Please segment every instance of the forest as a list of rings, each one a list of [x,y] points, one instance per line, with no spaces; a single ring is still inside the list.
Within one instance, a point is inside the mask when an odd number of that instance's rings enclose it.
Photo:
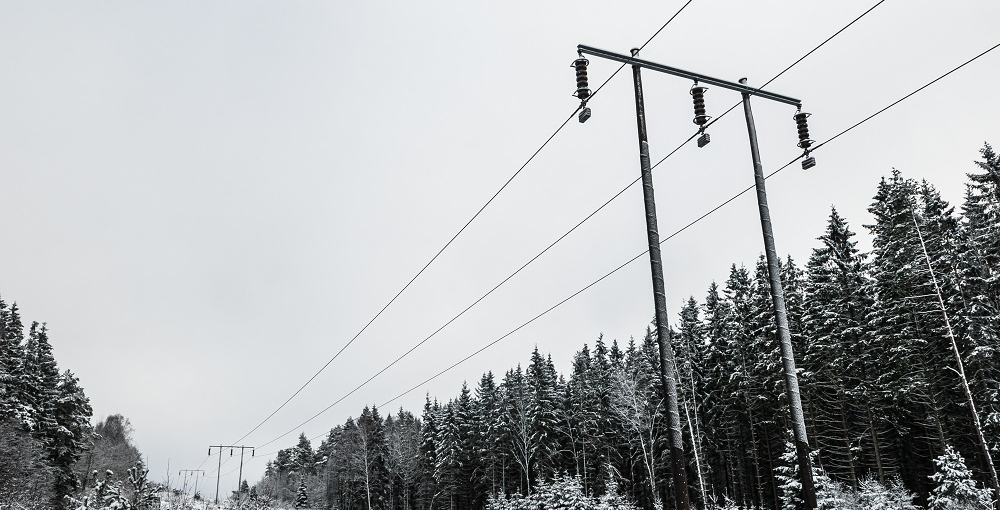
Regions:
[[[69,370],[60,371],[50,343],[48,325],[33,320],[26,333],[17,302],[8,305],[0,298],[0,509],[34,510],[55,509],[151,508],[160,501],[161,486],[148,480],[141,454],[132,441],[133,428],[126,417],[115,413],[91,424],[93,411],[79,379]]]
[[[1000,159],[986,144],[967,177],[965,197],[959,209],[947,202],[930,182],[911,180],[895,169],[878,183],[869,208],[871,252],[861,252],[851,223],[833,208],[806,263],[784,258],[782,274],[820,509],[962,510],[995,508],[993,459],[1000,453]],[[303,433],[296,444],[279,451],[255,485],[245,481],[226,503],[229,507],[410,510],[638,509],[672,508],[663,392],[655,328],[647,326],[644,336],[621,342],[598,337],[575,352],[568,374],[562,374],[537,344],[524,364],[496,374],[488,372],[447,399],[427,395],[422,411],[387,411],[371,406],[332,429],[316,447]],[[761,257],[752,267],[733,264],[724,283],[711,282],[701,298],[687,298],[669,332],[679,386],[688,489],[694,508],[798,510],[802,504],[765,264]],[[45,322],[24,325],[17,303],[0,304],[0,508],[140,509],[193,503],[161,484],[150,482],[127,417],[116,414],[91,422],[93,411],[77,376],[58,368]]]
[[[806,263],[785,258],[781,271],[821,508],[991,508],[989,459],[1000,453],[1000,161],[988,143],[968,173],[964,199],[958,211],[929,182],[911,180],[895,169],[878,183],[869,208],[872,251],[861,252],[851,223],[834,208]],[[331,430],[315,449],[304,433],[297,444],[280,451],[250,493],[289,506],[347,509],[660,508],[671,508],[665,418],[654,327],[641,338],[620,342],[599,337],[576,352],[568,374],[558,374],[550,357],[536,347],[525,364],[497,374],[490,372],[446,399],[428,396],[422,411],[366,409]],[[798,478],[764,258],[749,267],[733,264],[725,282],[709,284],[703,296],[686,300],[670,333],[679,385],[689,493],[695,508],[798,509]],[[591,503],[536,503],[542,499],[572,496]],[[965,374],[978,425],[959,373]]]

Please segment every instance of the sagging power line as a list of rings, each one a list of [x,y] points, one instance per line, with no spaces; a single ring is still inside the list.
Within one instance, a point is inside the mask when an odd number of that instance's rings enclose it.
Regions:
[[[435,336],[542,256],[641,180],[641,176],[636,178],[538,253],[492,288],[444,324],[393,361],[353,389],[308,419],[284,433],[262,444],[264,446],[271,444],[309,423],[365,386]],[[760,89],[773,82],[817,51],[886,1],[881,0],[872,6],[797,59],[762,85]],[[715,123],[742,103],[738,102],[719,116],[704,124],[699,126],[699,131],[689,137],[650,168],[655,169],[697,136],[704,133],[705,128]],[[586,97],[589,102],[610,80],[629,63],[625,62],[593,92],[587,92]],[[650,38],[640,48],[644,47],[691,3],[689,0]],[[712,213],[736,198],[736,196],[708,212]],[[694,224],[692,223],[682,228],[681,232]],[[583,86],[587,87],[587,79],[583,80]],[[700,221],[704,216],[695,221]],[[578,89],[580,84],[578,79]]]
[[[401,294],[407,290],[440,256],[482,213],[561,131],[577,113],[580,109],[576,108],[556,129],[504,183],[473,215],[397,293],[370,320],[315,373],[311,377],[280,405],[259,423],[235,442],[241,442],[267,422],[290,402],[310,384],[359,337],[376,320],[381,316],[383,312],[397,300]],[[694,0],[688,0],[640,47],[645,47],[685,10]],[[609,76],[592,95],[596,95],[624,66],[624,64]]]

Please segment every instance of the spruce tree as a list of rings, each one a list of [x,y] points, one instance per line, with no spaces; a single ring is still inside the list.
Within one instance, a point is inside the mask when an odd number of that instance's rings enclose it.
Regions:
[[[459,487],[462,456],[459,428],[456,415],[456,406],[454,401],[449,401],[442,409],[437,418],[437,435],[436,439],[437,451],[437,456],[434,474],[439,496],[447,508],[459,508],[460,491]]]
[[[58,502],[57,507],[61,506],[65,496],[71,494],[78,484],[78,480],[73,468],[89,445],[85,439],[91,434],[90,420],[93,414],[89,399],[85,394],[77,378],[67,369],[60,377],[56,387],[56,393],[52,409],[52,420],[56,427],[49,431],[50,435],[47,444],[50,459],[56,471],[55,496]]]
[[[928,510],[989,510],[994,507],[992,503],[993,497],[991,489],[977,487],[976,483],[962,456],[948,444],[943,454],[933,460],[938,470],[930,477],[935,484],[928,500]]]
[[[31,423],[30,408],[23,401],[22,377],[24,361],[23,340],[23,326],[16,301],[8,308],[0,299],[0,420],[12,419],[24,426],[30,428]]]
[[[488,372],[481,377],[475,392],[476,396],[473,402],[474,412],[478,419],[474,426],[475,442],[475,449],[481,460],[482,467],[477,473],[477,488],[480,494],[494,494],[500,491],[505,492],[503,470],[506,464],[503,451],[500,447],[500,394],[492,373]]]
[[[943,447],[948,434],[942,376],[949,375],[938,369],[944,354],[938,349],[944,340],[940,310],[928,296],[934,292],[925,266],[919,265],[923,258],[914,226],[919,185],[894,171],[890,180],[882,179],[870,209],[876,223],[867,226],[873,235],[873,248],[867,292],[874,300],[866,315],[868,342],[874,350],[881,353],[879,370],[871,375],[872,385],[886,401],[883,407],[885,422],[892,427],[887,438],[893,444],[882,451],[885,471],[889,473],[899,469],[905,483],[922,491],[933,469],[928,452]]]
[[[295,505],[295,509],[304,509],[309,507],[309,502],[308,495],[304,480],[301,480],[298,487],[296,496]]]
[[[964,308],[959,312],[968,328],[962,333],[968,342],[966,362],[971,385],[979,400],[986,436],[994,438],[1000,437],[1000,388],[992,382],[1000,379],[1000,158],[988,143],[981,150],[982,160],[974,162],[983,173],[968,173],[965,198],[962,208],[964,219],[961,229],[961,264]],[[994,441],[994,452],[1000,446]]]
[[[862,466],[875,469],[884,481],[880,457],[882,422],[876,421],[872,397],[875,390],[867,376],[879,371],[874,354],[866,342],[864,315],[872,301],[865,293],[864,255],[859,252],[846,220],[832,207],[826,231],[819,239],[822,245],[814,250],[807,264],[806,295],[803,314],[803,326],[809,339],[803,362],[804,380],[809,388],[811,415],[816,424],[811,436],[821,452],[821,461],[831,474],[847,480],[856,489]],[[860,438],[864,448],[855,448],[856,439]]]
[[[531,424],[530,438],[536,476],[550,480],[557,470],[558,443],[559,439],[557,431],[559,425],[558,406],[559,396],[557,386],[557,376],[551,362],[542,356],[536,346],[531,356],[531,361],[526,372],[526,381],[530,394],[528,405],[528,418]]]
[[[422,427],[421,431],[422,439],[420,447],[420,490],[418,495],[422,508],[432,509],[438,492],[438,488],[435,476],[436,467],[438,462],[438,419],[440,408],[436,400],[432,403],[429,395],[427,394],[422,416]]]

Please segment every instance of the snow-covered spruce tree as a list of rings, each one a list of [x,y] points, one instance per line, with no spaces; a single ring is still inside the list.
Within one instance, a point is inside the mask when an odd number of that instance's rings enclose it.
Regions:
[[[987,488],[979,488],[976,483],[962,456],[948,444],[943,454],[933,460],[938,471],[930,477],[935,485],[928,500],[928,510],[992,510],[992,490]]]
[[[295,508],[300,509],[309,508],[309,501],[307,491],[304,480],[300,482],[297,490],[297,494],[295,502]]]
[[[994,382],[1000,379],[1000,158],[988,143],[981,150],[982,160],[974,162],[983,173],[967,173],[966,195],[962,208],[964,219],[962,226],[962,278],[964,306],[960,313],[968,326],[963,335],[967,343],[966,370],[974,393],[978,399],[985,435],[993,439],[992,450],[1000,454],[1000,390]]]
[[[785,450],[781,457],[781,465],[775,468],[775,473],[781,493],[782,510],[797,510],[803,507],[804,503],[801,497],[801,483],[799,475],[799,468],[794,443],[786,441]],[[842,510],[846,504],[842,497],[844,490],[836,486],[836,482],[832,481],[820,467],[816,460],[817,456],[815,451],[810,454],[813,458],[812,469],[819,510]]]
[[[626,498],[621,492],[617,481],[613,473],[608,468],[605,485],[606,489],[604,494],[599,499],[595,510],[638,510],[637,506]]]
[[[458,504],[459,495],[460,471],[463,453],[459,435],[459,429],[456,417],[456,405],[454,401],[449,401],[442,409],[437,418],[437,461],[434,471],[434,478],[439,490],[438,498],[449,508],[460,508],[464,506]]]
[[[934,293],[914,225],[914,216],[918,215],[918,184],[894,170],[891,179],[883,178],[869,210],[875,218],[874,225],[867,225],[874,237],[867,292],[874,300],[866,315],[868,342],[878,357],[879,372],[870,375],[872,384],[885,399],[882,411],[886,423],[892,424],[887,443],[892,446],[883,450],[882,462],[886,472],[893,473],[899,467],[905,483],[921,492],[928,492],[928,478],[934,470],[930,452],[940,449],[949,438],[948,418],[960,415],[960,411],[949,413],[948,406],[961,401],[961,394],[955,395],[952,373],[942,369],[942,361],[949,351],[939,306],[928,296]]]
[[[859,481],[857,496],[859,510],[919,510],[918,506],[913,503],[916,494],[911,493],[904,487],[900,478],[897,476],[892,478],[887,486],[880,483],[875,478],[865,477]]]
[[[529,496],[515,495],[508,498],[501,494],[492,495],[487,502],[486,510],[636,510],[636,506],[620,495],[614,482],[609,483],[608,487],[613,489],[600,499],[595,499],[584,494],[579,477],[561,474],[554,477],[552,481],[539,483]]]
[[[878,406],[871,401],[874,390],[867,375],[877,373],[877,365],[866,342],[863,318],[872,301],[865,293],[864,256],[857,248],[847,221],[832,207],[825,233],[818,238],[822,246],[814,248],[807,265],[806,296],[804,307],[803,325],[809,340],[804,352],[802,379],[808,390],[811,423],[815,424],[809,438],[822,452],[820,460],[831,475],[857,486],[860,468],[873,468],[884,480],[884,471],[881,464],[882,423],[876,419]]]
[[[23,326],[16,302],[9,307],[0,298],[0,420],[13,420],[21,425],[31,428],[30,417],[26,415],[26,407],[23,403],[22,375],[24,360],[23,343]]]
[[[438,492],[436,481],[434,475],[437,462],[437,452],[438,418],[440,407],[435,398],[433,403],[427,394],[423,411],[422,418],[420,453],[420,467],[418,501],[421,508],[432,508]]]
[[[73,466],[79,461],[88,445],[85,439],[91,435],[90,419],[93,413],[87,396],[79,385],[79,380],[67,369],[59,376],[52,409],[55,428],[46,431],[50,460],[57,471],[55,487],[56,496],[60,501],[76,489],[79,481]]]
[[[479,501],[485,496],[503,490],[502,485],[504,480],[502,471],[504,464],[500,447],[500,395],[492,371],[482,375],[475,391],[476,397],[473,401],[474,412],[478,419],[474,426],[476,449],[482,464],[482,469],[476,473],[477,488],[479,492]]]
[[[559,397],[556,372],[550,357],[543,357],[536,346],[531,355],[531,361],[525,373],[526,380],[530,394],[528,411],[530,423],[532,449],[534,453],[534,475],[539,478],[551,478],[558,469],[557,461],[559,436],[557,431],[560,421],[558,401]]]

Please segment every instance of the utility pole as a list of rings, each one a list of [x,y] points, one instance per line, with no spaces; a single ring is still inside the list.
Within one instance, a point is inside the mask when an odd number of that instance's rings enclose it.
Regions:
[[[234,449],[240,449],[241,453],[240,458],[239,479],[237,485],[237,493],[239,493],[242,482],[242,475],[243,455],[245,449],[251,449],[253,458],[255,447],[251,446],[235,445],[214,445],[209,447],[209,455],[211,455],[212,448],[219,448],[219,465],[217,473],[217,487],[215,500],[215,504],[218,505],[219,488],[221,476],[221,465],[222,449],[226,448],[230,448],[230,453],[232,457]]]
[[[195,481],[195,486],[194,490],[197,495],[197,482],[199,473],[204,474],[204,470],[198,469],[188,469],[179,471],[179,476],[183,475],[184,479],[183,483],[183,487],[182,491],[186,493],[187,482],[187,478],[190,473],[194,473]]]
[[[785,380],[786,392],[789,401],[796,452],[799,464],[803,498],[807,509],[817,510],[818,506],[811,466],[810,451],[801,400],[780,272],[780,263],[776,251],[766,194],[765,181],[750,102],[750,92],[742,91],[742,97],[754,170],[756,193],[764,243],[770,288],[776,323]],[[739,83],[745,86],[747,79],[742,78]]]
[[[660,356],[660,376],[666,395],[675,509],[689,510],[685,463],[683,459],[683,440],[680,424],[675,370],[667,320],[659,239],[656,229],[656,218],[640,74],[641,68],[693,80],[692,94],[695,106],[695,122],[699,127],[698,147],[703,147],[711,141],[705,130],[709,117],[705,115],[704,88],[698,83],[705,83],[740,92],[743,98],[753,161],[758,202],[765,247],[771,291],[786,383],[786,392],[792,412],[793,428],[802,486],[802,496],[808,510],[818,509],[813,479],[809,449],[780,277],[780,268],[775,249],[755,129],[749,102],[750,95],[796,106],[799,110],[794,117],[798,127],[800,147],[804,150],[803,170],[815,166],[815,159],[809,156],[810,141],[806,124],[807,113],[801,113],[801,100],[747,86],[745,79],[735,83],[636,58],[639,50],[633,49],[630,57],[583,45],[578,45],[578,59],[573,63],[577,77],[577,97],[581,99],[579,122],[585,122],[592,114],[587,102],[591,94],[587,86],[587,62],[585,54],[631,65],[633,69],[642,176],[645,204]]]
[[[665,392],[665,401],[668,415],[669,443],[675,505],[678,510],[686,510],[690,507],[679,410],[676,373],[673,352],[670,342],[669,324],[666,308],[665,287],[658,231],[644,107],[644,100],[639,66],[632,65],[639,147],[640,170],[642,180],[653,293],[660,366],[659,375],[661,384]],[[632,49],[632,56],[637,56],[639,49]]]

